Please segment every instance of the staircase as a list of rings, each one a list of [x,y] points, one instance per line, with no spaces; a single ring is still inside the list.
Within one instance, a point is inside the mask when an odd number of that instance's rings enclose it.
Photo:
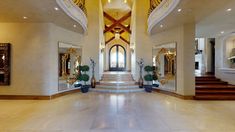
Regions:
[[[214,76],[215,75],[207,75],[203,76],[197,76],[196,79],[196,92],[195,99],[200,100],[235,100],[235,87],[234,85],[230,85],[226,82],[222,81]]]
[[[101,80],[99,85],[97,85],[95,89],[92,89],[92,91],[101,92],[119,93],[137,92],[141,92],[145,90],[144,89],[140,89],[138,85],[136,85],[136,84],[132,77],[131,73],[127,72],[105,72],[103,75],[102,80]]]

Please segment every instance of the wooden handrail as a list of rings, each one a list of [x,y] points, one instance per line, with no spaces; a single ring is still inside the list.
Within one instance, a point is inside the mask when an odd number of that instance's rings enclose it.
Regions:
[[[73,0],[74,3],[83,11],[86,16],[87,14],[87,10],[85,6],[85,0]]]
[[[149,16],[155,8],[160,5],[163,0],[150,0],[150,6],[148,14]]]

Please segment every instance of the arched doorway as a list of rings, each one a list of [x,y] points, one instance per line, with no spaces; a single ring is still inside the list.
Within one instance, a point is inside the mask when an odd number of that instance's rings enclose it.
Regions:
[[[120,45],[115,45],[111,47],[109,51],[109,70],[112,71],[125,71],[126,69],[126,51],[124,47]]]

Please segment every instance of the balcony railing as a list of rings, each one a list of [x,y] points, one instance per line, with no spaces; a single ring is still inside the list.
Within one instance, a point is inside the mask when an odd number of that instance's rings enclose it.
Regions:
[[[150,0],[150,6],[148,20],[148,33],[151,34],[153,28],[158,24],[167,16],[174,10],[181,0]]]
[[[149,16],[155,8],[160,5],[163,0],[150,0],[150,6],[148,14]]]
[[[87,15],[87,11],[85,5],[85,0],[56,0],[57,4],[62,8],[64,12],[74,20],[80,24],[84,30],[84,34],[85,33],[87,32],[88,22]]]
[[[75,4],[76,5],[83,11],[86,16],[87,14],[87,10],[85,6],[85,0],[73,0],[73,1]]]

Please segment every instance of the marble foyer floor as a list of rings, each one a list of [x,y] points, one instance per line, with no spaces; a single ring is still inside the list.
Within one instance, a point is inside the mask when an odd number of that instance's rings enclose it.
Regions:
[[[91,93],[85,94],[78,93],[66,96],[56,99],[48,101],[8,101],[0,100],[0,132],[235,132],[235,101],[187,101],[156,93],[139,93],[117,94],[94,93],[90,92]]]

